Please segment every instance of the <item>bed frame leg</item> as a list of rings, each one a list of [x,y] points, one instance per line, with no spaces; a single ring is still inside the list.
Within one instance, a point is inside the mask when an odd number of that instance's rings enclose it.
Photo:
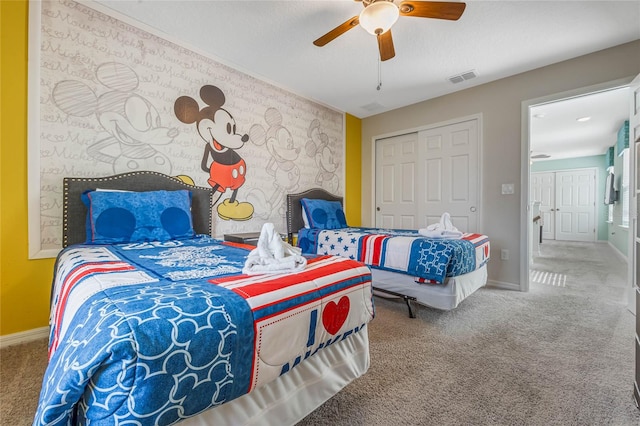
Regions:
[[[411,318],[416,318],[415,314],[411,305],[411,298],[407,297],[404,297],[404,299],[408,308],[409,316]]]
[[[389,290],[377,288],[374,284],[373,288],[375,292],[376,291],[384,293],[389,294],[396,297],[402,298],[405,302],[408,308],[410,318],[416,318],[413,308],[411,304],[412,301],[416,301],[416,298],[411,296],[406,295],[396,292]]]

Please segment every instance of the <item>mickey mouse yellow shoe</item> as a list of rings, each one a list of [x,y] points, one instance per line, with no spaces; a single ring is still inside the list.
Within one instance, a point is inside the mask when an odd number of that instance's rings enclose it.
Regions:
[[[230,199],[225,199],[222,203],[218,205],[217,209],[219,217],[225,220],[231,220],[242,221],[251,219],[254,213],[254,209],[253,205],[247,202],[237,202],[239,201],[230,202]]]

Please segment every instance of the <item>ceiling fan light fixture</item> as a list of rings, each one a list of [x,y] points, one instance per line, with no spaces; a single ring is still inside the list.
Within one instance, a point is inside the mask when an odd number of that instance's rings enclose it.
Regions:
[[[384,33],[390,29],[397,20],[399,16],[399,9],[394,3],[384,0],[378,0],[365,7],[360,13],[359,20],[360,25],[368,32],[373,35],[378,35]]]

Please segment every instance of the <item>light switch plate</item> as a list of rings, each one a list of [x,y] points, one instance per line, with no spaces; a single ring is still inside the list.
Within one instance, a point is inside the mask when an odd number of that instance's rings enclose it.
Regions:
[[[514,184],[502,184],[502,195],[507,195],[514,194]]]

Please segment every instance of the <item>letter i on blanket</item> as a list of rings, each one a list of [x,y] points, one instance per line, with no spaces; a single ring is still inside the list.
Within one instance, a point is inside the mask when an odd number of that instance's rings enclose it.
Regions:
[[[301,253],[301,249],[284,242],[272,223],[265,223],[262,228],[260,236],[256,248],[249,253],[242,272],[249,275],[257,274],[274,273],[297,272],[302,270],[306,267],[307,259]]]

